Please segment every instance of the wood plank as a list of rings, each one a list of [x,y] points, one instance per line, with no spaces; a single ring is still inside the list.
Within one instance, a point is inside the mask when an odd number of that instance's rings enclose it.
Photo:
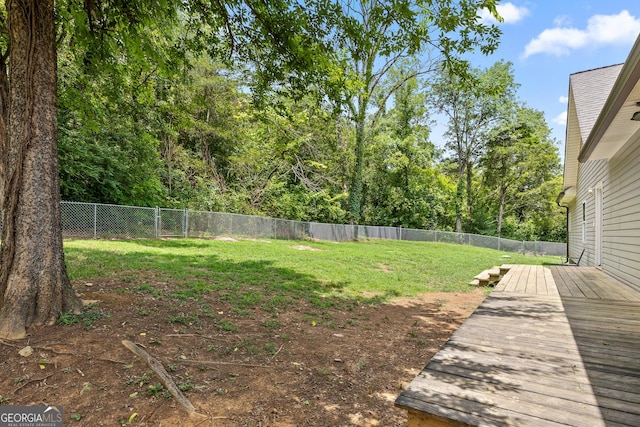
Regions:
[[[589,284],[585,279],[584,275],[580,274],[579,275],[580,269],[578,266],[578,268],[565,270],[566,273],[571,280],[574,284],[580,291],[584,297],[589,298],[600,298],[600,296],[593,290]]]
[[[427,414],[413,410],[408,410],[408,414],[407,427],[446,427],[465,426],[463,424],[432,415]]]
[[[596,371],[589,372],[589,379],[593,385],[594,390],[600,389],[603,390],[614,390],[626,393],[638,395],[640,388],[640,378],[633,376],[613,376],[609,373]],[[633,399],[624,399],[625,401],[632,402],[635,400]],[[608,396],[612,396],[612,394],[605,394]]]
[[[579,278],[579,280],[591,288],[602,299],[627,299],[622,288],[618,283],[611,280],[594,268],[581,268],[576,270],[576,274]]]
[[[512,268],[504,278],[505,282],[505,286],[506,285],[504,290],[509,292],[514,290],[515,288],[515,284],[517,281],[522,271],[521,266],[517,265]]]
[[[503,291],[504,291],[507,281],[506,283],[505,277],[507,276],[505,276],[495,285],[494,290]]]
[[[519,278],[522,273],[522,267],[523,266],[519,265],[514,266],[504,278],[505,282],[505,286],[504,291],[510,292],[515,291],[515,286]]]
[[[444,396],[438,396],[430,400],[423,400],[421,393],[407,390],[396,401],[396,405],[402,408],[420,411],[438,418],[451,420],[456,425],[481,425],[485,427],[524,426],[528,425],[542,427],[558,427],[555,423],[549,421],[537,419],[528,415],[508,410],[498,410],[483,404],[462,398],[454,401],[448,399]]]
[[[560,296],[579,297],[585,297],[585,295],[582,291],[578,285],[574,280],[574,277],[569,273],[572,269],[580,268],[578,267],[571,267],[573,268],[566,267],[568,268],[557,269],[558,274],[560,278],[553,276],[556,282],[560,279],[563,283],[567,293],[560,292]]]
[[[471,399],[477,401],[488,391],[491,397],[497,399],[502,403],[492,405],[499,408],[505,401],[502,392],[508,393],[511,388],[518,390],[517,397],[517,410],[526,410],[527,415],[542,409],[537,404],[539,398],[544,400],[545,415],[552,415],[556,421],[558,415],[553,411],[572,412],[589,405],[589,401],[583,401],[585,396],[591,399],[590,404],[596,406],[601,406],[607,409],[607,425],[610,425],[612,420],[623,422],[630,420],[634,423],[640,421],[640,415],[635,411],[629,412],[628,405],[618,399],[600,395],[597,400],[592,394],[584,394],[582,386],[567,388],[568,381],[552,375],[537,375],[525,378],[516,370],[509,369],[503,373],[497,372],[494,367],[481,364],[464,368],[456,364],[448,366],[430,363],[426,371],[421,374],[421,381],[427,381],[431,391],[438,395],[447,395],[449,399],[456,398],[457,394],[451,389],[447,388],[458,381],[462,384],[465,400]],[[588,421],[577,418],[571,418],[574,423],[569,425],[593,425],[593,418],[590,414]],[[455,372],[438,378],[438,369],[443,366]],[[433,380],[448,383],[444,388],[439,388],[428,382],[431,374]],[[528,425],[540,425],[541,414],[537,414],[534,422]],[[481,391],[479,395],[470,394],[468,390],[476,387]],[[527,390],[524,394],[520,388],[524,385]],[[553,409],[549,412],[547,408],[551,405]],[[484,366],[484,372],[477,368]],[[476,386],[469,379],[476,380]],[[541,378],[543,382],[534,381]],[[520,419],[519,424],[525,425]],[[482,378],[485,374],[489,378]],[[588,382],[582,384],[588,386]]]
[[[640,301],[640,293],[621,283],[608,277],[598,270],[592,267],[578,269],[581,275],[581,279],[589,282],[593,287],[597,287],[605,295],[600,298],[607,299],[619,300],[621,299],[635,301]]]
[[[584,426],[640,426],[640,302],[632,300],[635,294],[595,269],[584,269],[577,267],[513,266],[494,290],[440,350],[396,401],[397,406],[431,414],[439,420],[452,420],[453,425]]]
[[[558,291],[558,295],[567,296],[571,296],[571,292],[564,279],[560,271],[560,268],[552,267],[551,269],[552,275]],[[570,267],[563,267],[566,268],[572,268]]]
[[[517,292],[526,293],[528,275],[531,268],[532,267],[528,265],[524,265],[523,267],[522,265],[522,271],[518,279],[518,282],[516,283],[514,291]]]
[[[500,281],[496,286],[494,289],[501,291],[504,291],[513,279],[513,277],[519,274],[517,269],[511,268],[505,273],[505,274]]]
[[[527,280],[526,289],[527,293],[535,294],[539,294],[538,285],[537,281],[538,277],[537,273],[540,266],[535,266],[530,266]]]
[[[559,297],[559,292],[557,286],[557,285],[553,276],[552,271],[549,267],[544,267],[544,273],[547,291],[548,296],[549,295],[558,295]]]
[[[505,276],[513,266],[514,265],[508,264],[504,264],[499,267],[501,276]]]
[[[409,384],[408,390],[416,394],[425,396],[430,400],[440,396],[446,396],[453,400],[463,399],[467,402],[476,402],[497,410],[509,411],[534,418],[536,421],[545,420],[567,425],[591,426],[604,425],[596,400],[592,403],[576,402],[559,398],[550,398],[546,396],[531,392],[525,388],[519,388],[515,394],[508,386],[449,375],[434,375],[430,372],[424,372],[424,381]]]
[[[591,388],[589,381],[585,378],[583,382],[575,382],[551,376],[540,378],[540,376],[524,377],[513,371],[497,371],[493,369],[483,369],[480,365],[480,371],[472,367],[465,368],[452,364],[448,365],[431,362],[422,379],[428,381],[427,375],[432,375],[434,380],[440,381],[444,378],[454,378],[459,377],[459,381],[466,387],[471,387],[471,381],[480,381],[488,384],[488,387],[494,387],[508,392],[512,389],[520,390],[524,388],[531,393],[530,397],[533,403],[537,403],[543,395],[545,399],[551,398],[559,400],[555,403],[560,409],[568,404],[583,404],[599,406],[611,410],[629,413],[640,417],[639,405],[632,407],[627,403],[631,402],[640,403],[640,395],[626,392],[616,392],[610,389],[600,390],[599,396],[594,393],[584,393]],[[518,392],[518,399],[527,401],[527,397]]]
[[[477,280],[479,286],[488,286],[490,283],[490,276],[489,271],[485,270],[474,277],[474,280]]]
[[[543,266],[535,266],[536,293],[542,295],[547,295],[547,287],[545,278],[544,274],[544,270]]]
[[[477,335],[470,336],[462,334],[452,339],[449,347],[457,345],[466,347],[470,349],[480,348],[485,352],[489,352],[500,357],[506,356],[513,354],[523,358],[528,357],[532,359],[548,357],[549,358],[561,356],[566,360],[581,361],[581,355],[577,348],[570,348],[563,344],[560,334],[554,341],[541,340],[540,336],[532,335],[528,337],[520,333],[513,336],[513,339],[506,339],[500,342],[488,340],[475,336]],[[443,357],[447,356],[447,350],[443,349]],[[476,333],[472,329],[470,333]]]
[[[551,420],[538,418],[515,410],[495,407],[463,397],[455,399],[449,399],[443,395],[429,395],[430,399],[426,401],[422,399],[422,395],[420,391],[407,390],[407,393],[402,395],[398,406],[418,410],[457,422],[461,425],[470,426],[496,427],[501,426],[524,426],[547,427],[558,427],[558,423]],[[602,422],[595,422],[588,425],[595,427],[605,426]]]

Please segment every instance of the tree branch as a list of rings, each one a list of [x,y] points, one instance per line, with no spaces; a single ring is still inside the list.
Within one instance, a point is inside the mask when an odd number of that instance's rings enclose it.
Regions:
[[[196,414],[195,408],[176,385],[159,361],[151,356],[149,354],[134,343],[123,339],[122,344],[146,362],[151,369],[157,374],[160,380],[187,412],[190,415]]]

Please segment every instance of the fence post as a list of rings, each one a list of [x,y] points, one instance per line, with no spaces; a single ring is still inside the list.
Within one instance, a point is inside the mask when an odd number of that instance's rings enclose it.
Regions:
[[[97,239],[97,205],[98,204],[94,203],[94,239]]]
[[[160,207],[156,206],[154,214],[154,234],[155,238],[158,238],[159,236],[159,219],[160,213],[159,208]]]
[[[183,219],[183,235],[186,239],[188,236],[188,225],[189,227],[188,220],[189,216],[188,214],[189,210],[187,209],[184,210]]]

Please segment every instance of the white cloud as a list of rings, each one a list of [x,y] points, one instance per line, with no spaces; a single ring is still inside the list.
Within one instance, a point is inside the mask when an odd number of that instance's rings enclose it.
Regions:
[[[565,111],[563,112],[552,119],[552,122],[562,126],[565,126],[567,121],[567,112]]]
[[[568,102],[568,97],[566,96],[560,96],[558,101],[563,104],[567,104]]]
[[[586,29],[581,29],[565,26],[560,26],[545,30],[528,43],[523,54],[524,58],[540,53],[558,56],[569,55],[571,51],[589,46],[600,46],[624,43],[633,43],[640,32],[640,19],[631,15],[626,9],[615,15],[595,15],[589,18]],[[556,18],[556,23],[561,25],[569,22],[566,17]]]
[[[570,16],[566,15],[562,15],[557,17],[556,17],[553,22],[556,27],[567,27],[572,25],[572,19]]]
[[[525,7],[519,7],[510,2],[497,5],[498,14],[503,18],[503,24],[514,24],[520,21],[530,14],[529,10]],[[478,14],[482,21],[494,24],[498,22],[492,14],[486,8],[479,11]]]

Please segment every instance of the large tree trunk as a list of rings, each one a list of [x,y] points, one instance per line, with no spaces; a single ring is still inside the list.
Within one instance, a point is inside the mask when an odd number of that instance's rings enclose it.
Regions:
[[[356,225],[360,222],[363,188],[363,173],[364,161],[365,139],[365,118],[363,113],[356,118],[356,136],[355,161],[353,177],[349,191],[349,208],[350,210],[352,223]],[[355,237],[357,238],[357,228]]]
[[[505,204],[506,200],[506,193],[507,189],[504,185],[500,185],[500,193],[499,208],[497,228],[497,233],[498,237],[501,237],[501,233],[504,213]]]
[[[460,156],[461,151],[459,149],[458,156],[458,177],[456,191],[455,207],[456,213],[456,233],[463,233],[462,221],[465,192],[465,187],[464,182],[465,170],[466,164],[461,155]]]
[[[2,215],[2,245],[0,249],[0,338],[18,339],[26,336],[26,329],[32,325],[47,325],[55,322],[60,312],[81,310],[81,302],[74,293],[65,268],[62,243],[57,148],[56,59],[53,0],[6,0],[10,36],[9,107],[2,156],[3,164],[1,182],[3,186]]]

